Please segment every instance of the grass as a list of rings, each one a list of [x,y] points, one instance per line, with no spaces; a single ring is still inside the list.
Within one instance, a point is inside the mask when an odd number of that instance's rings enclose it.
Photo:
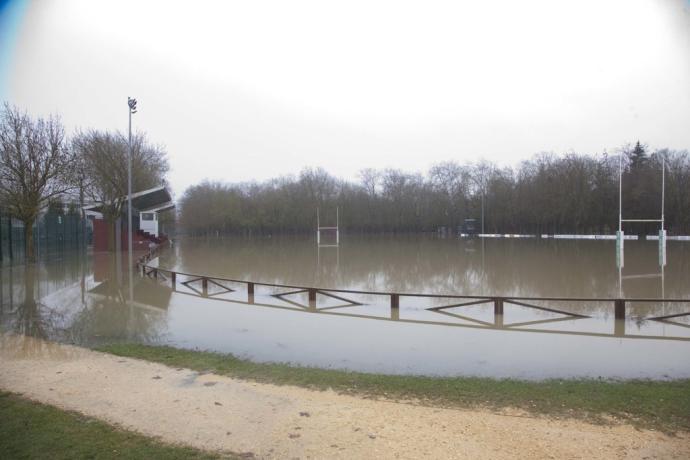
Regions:
[[[530,381],[466,377],[451,378],[370,374],[268,363],[256,363],[225,354],[136,344],[113,344],[98,349],[119,356],[137,358],[160,363],[172,367],[181,367],[265,383],[297,386],[320,390],[331,389],[341,393],[401,400],[412,400],[424,404],[446,407],[503,409],[518,408],[530,413],[555,417],[575,417],[599,423],[608,423],[615,421],[630,423],[640,428],[658,429],[667,432],[690,431],[690,380],[656,381],[643,380],[615,381],[591,379]]]
[[[214,459],[221,458],[220,454],[207,453],[191,448],[169,445],[136,433],[117,428],[95,419],[28,400],[12,393],[0,392],[0,458],[11,459],[116,459]]]

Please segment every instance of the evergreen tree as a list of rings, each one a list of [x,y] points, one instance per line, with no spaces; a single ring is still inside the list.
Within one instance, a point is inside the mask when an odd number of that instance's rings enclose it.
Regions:
[[[638,140],[633,150],[629,153],[631,169],[636,170],[642,169],[647,164],[648,158],[646,151],[646,147],[643,145]]]

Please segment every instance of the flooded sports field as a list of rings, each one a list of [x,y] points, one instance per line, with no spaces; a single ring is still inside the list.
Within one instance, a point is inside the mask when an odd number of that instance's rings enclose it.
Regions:
[[[690,242],[668,241],[667,265],[661,269],[656,241],[625,241],[625,267],[617,267],[615,241],[460,239],[425,236],[344,236],[339,246],[317,247],[314,237],[180,239],[149,263],[145,276],[135,273],[131,289],[124,259],[104,253],[54,252],[37,266],[4,266],[1,271],[1,330],[91,346],[111,342],[143,342],[228,352],[247,359],[370,372],[439,375],[468,375],[536,379],[554,377],[647,378],[658,379],[690,377],[690,303],[676,301],[690,298]],[[625,298],[624,319],[616,319],[616,298]],[[33,353],[28,348],[16,353]]]

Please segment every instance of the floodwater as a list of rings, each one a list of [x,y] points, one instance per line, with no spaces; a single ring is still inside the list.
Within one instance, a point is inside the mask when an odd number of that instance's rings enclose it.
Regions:
[[[160,267],[157,278],[134,275],[131,296],[125,260],[105,254],[58,253],[37,266],[4,267],[0,271],[0,327],[6,331],[90,346],[104,343],[133,341],[228,352],[248,359],[371,372],[437,375],[466,375],[536,379],[556,377],[655,378],[690,378],[690,304],[652,301],[627,302],[626,320],[615,320],[613,299],[690,299],[690,242],[668,242],[667,265],[660,269],[657,242],[625,241],[625,267],[617,268],[614,241],[440,239],[428,236],[344,236],[339,247],[317,247],[314,238],[300,237],[179,240],[151,264]],[[329,289],[386,293],[507,297],[500,315],[493,301],[469,298],[401,296],[399,309],[392,309],[390,295],[334,292]],[[256,284],[254,296],[248,295],[247,285],[217,278],[321,288],[313,302],[298,289]],[[509,297],[555,297],[603,299],[597,301],[513,300]],[[204,292],[202,282],[191,273],[213,277]],[[167,269],[191,275],[178,274],[174,290]]]

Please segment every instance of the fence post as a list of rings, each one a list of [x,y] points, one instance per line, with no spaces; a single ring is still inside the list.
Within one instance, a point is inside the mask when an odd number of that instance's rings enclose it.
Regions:
[[[250,282],[248,282],[247,285],[247,292],[248,300],[247,298],[248,303],[253,303],[254,301],[254,283]]]
[[[312,288],[308,288],[308,293],[309,307],[311,308],[315,308],[316,306],[316,289]]]
[[[390,302],[391,304],[391,309],[394,310],[398,310],[399,308],[399,294],[391,294]]]
[[[393,297],[392,299],[391,297],[391,302],[390,317],[392,320],[397,321],[400,319],[399,298],[397,294],[393,294],[398,298],[395,304],[398,307],[394,307]]]
[[[208,296],[208,279],[206,278],[202,278],[202,294],[205,298],[206,297]]]
[[[503,327],[504,303],[504,298],[494,298],[494,325],[497,327]]]
[[[172,289],[175,290],[176,288],[176,272],[172,271],[173,272],[170,272],[171,277],[171,281]]]
[[[614,302],[615,319],[620,320],[624,320],[625,318],[625,305],[626,303],[624,299],[615,299]]]
[[[503,315],[504,313],[504,300],[501,298],[495,298],[494,301],[494,314],[497,315]]]

